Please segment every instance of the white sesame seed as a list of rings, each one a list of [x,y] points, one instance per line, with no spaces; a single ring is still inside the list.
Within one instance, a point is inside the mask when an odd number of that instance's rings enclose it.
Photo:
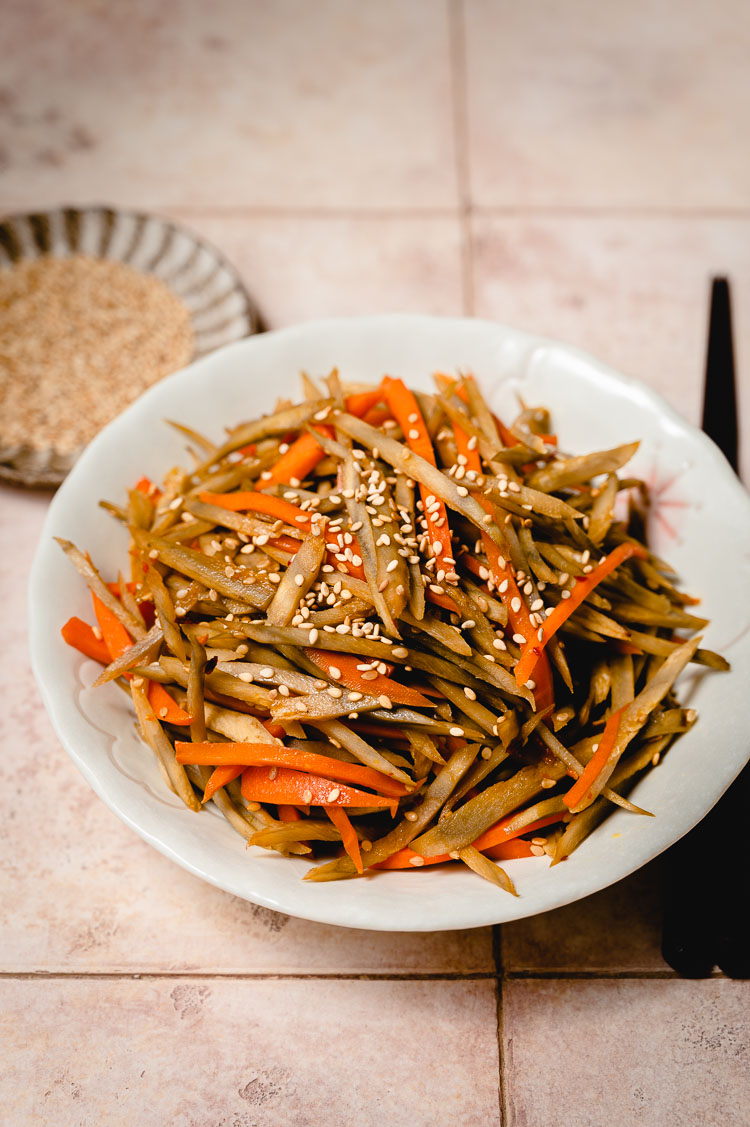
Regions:
[[[475,701],[476,699],[476,693],[472,689],[468,687],[464,687],[463,691],[465,696],[470,700]]]
[[[405,659],[408,655],[408,648],[400,646],[395,646],[391,652],[394,657],[399,658]]]
[[[342,690],[336,686],[329,686],[327,690],[328,694],[335,699],[341,698],[343,694]]]
[[[308,789],[303,793],[302,797],[303,805],[311,805],[313,796],[312,791]]]
[[[462,737],[464,734],[464,729],[459,726],[454,726],[449,729],[449,734],[454,737]]]
[[[513,641],[520,645],[526,645],[526,637],[519,633],[513,633]]]

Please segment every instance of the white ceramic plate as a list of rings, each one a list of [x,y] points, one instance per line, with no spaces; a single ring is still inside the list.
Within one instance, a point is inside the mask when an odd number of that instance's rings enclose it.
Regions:
[[[210,355],[152,388],[93,441],[53,500],[30,577],[30,631],[33,668],[59,739],[90,784],[111,809],[157,849],[200,877],[240,897],[295,916],[358,928],[419,931],[488,925],[552,909],[599,890],[632,872],[677,840],[703,817],[742,768],[750,752],[746,716],[750,669],[750,501],[717,449],[650,390],[570,348],[483,321],[391,315],[365,318],[318,321],[244,340]],[[96,504],[101,497],[119,501],[141,473],[159,481],[168,467],[185,462],[182,441],[162,420],[167,416],[219,437],[224,426],[271,410],[277,396],[297,396],[299,370],[321,375],[337,364],[345,380],[377,380],[386,372],[428,389],[433,370],[472,370],[500,415],[513,418],[519,393],[528,402],[548,405],[563,448],[577,453],[640,438],[641,446],[632,467],[651,484],[657,507],[652,534],[655,550],[670,560],[711,621],[705,644],[726,654],[734,666],[731,674],[706,674],[693,668],[680,679],[680,698],[700,711],[700,721],[636,787],[633,800],[656,813],[654,819],[614,812],[565,864],[550,869],[545,858],[506,863],[521,896],[513,899],[459,866],[373,875],[367,879],[321,884],[301,881],[309,863],[246,847],[220,815],[191,813],[165,789],[151,755],[135,737],[128,698],[114,686],[91,690],[95,667],[63,643],[59,629],[70,613],[90,618],[88,591],[51,537],[68,537],[90,553],[104,573],[114,575],[124,559],[126,537]]]

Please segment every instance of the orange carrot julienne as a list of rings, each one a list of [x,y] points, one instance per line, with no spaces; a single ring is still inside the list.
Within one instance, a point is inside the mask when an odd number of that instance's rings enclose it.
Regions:
[[[132,640],[128,631],[111,610],[92,592],[94,608],[98,624],[111,661],[125,653],[132,645]],[[186,726],[192,723],[193,718],[184,710],[180,708],[164,687],[158,682],[150,681],[147,690],[148,699],[157,718],[178,726]],[[132,675],[126,671],[123,676],[129,680]]]
[[[626,560],[632,557],[645,558],[648,552],[641,545],[627,542],[620,544],[601,561],[588,575],[577,577],[575,586],[568,599],[560,601],[541,627],[542,638],[529,638],[514,671],[517,683],[522,686],[531,677],[548,641],[559,629],[598,584]]]
[[[525,599],[518,587],[512,571],[497,545],[486,532],[482,532],[481,537],[493,581],[503,604],[506,608],[513,633],[522,636],[528,641],[535,631]],[[535,700],[537,710],[541,711],[554,704],[553,677],[545,654],[539,665],[536,679]],[[481,472],[481,460],[475,444],[470,447],[470,439],[459,425],[454,424],[454,435],[458,452],[464,452],[468,468]],[[481,495],[478,500],[489,514],[493,515],[492,503]],[[481,575],[475,561],[470,556],[463,560],[469,569]]]
[[[363,672],[356,668],[362,664],[370,664],[358,656],[305,647],[304,653],[317,665],[340,683],[351,689],[371,695],[385,695],[394,703],[417,708],[430,706],[430,701],[419,692],[379,673],[373,678],[363,678]]]
[[[114,660],[119,657],[132,646],[132,639],[128,631],[113,612],[101,601],[97,595],[92,593],[94,611],[101,634],[110,655],[110,661]]]
[[[285,822],[295,822],[301,820],[301,814],[295,805],[283,804],[278,804],[278,816],[280,821]]]
[[[325,559],[327,564],[331,565],[334,569],[351,575],[356,578],[364,579],[364,570],[362,565],[356,565],[349,559],[344,563],[336,558],[338,552],[327,549]],[[293,555],[301,548],[302,542],[282,533],[268,542],[272,546]],[[351,546],[353,555],[360,555],[356,538],[354,537]]]
[[[376,406],[383,398],[383,393],[382,389],[379,385],[376,389],[359,393],[354,393],[345,398],[345,404],[347,412],[357,417],[361,418],[376,407]]]
[[[135,487],[136,490],[143,493],[156,501],[162,496],[162,491],[146,477],[141,477]]]
[[[586,808],[593,800],[595,796],[591,793],[590,789],[605,767],[616,741],[622,712],[622,708],[612,713],[608,719],[603,732],[597,749],[579,777],[563,797],[563,801],[568,808],[577,812]]]
[[[386,401],[403,432],[406,442],[410,449],[436,467],[436,461],[431,439],[415,396],[404,384],[402,380],[385,377],[383,381],[383,391]],[[452,555],[451,535],[447,512],[443,501],[432,494],[428,488],[420,484],[420,494],[424,508],[424,517],[429,533],[432,554],[438,561],[438,567],[448,573],[455,573],[455,562]]]
[[[378,870],[393,870],[419,868],[429,865],[444,863],[452,860],[449,854],[438,855],[427,857],[423,857],[412,850],[408,847],[404,847],[382,861],[367,867]]]
[[[302,481],[326,455],[322,447],[310,433],[304,433],[296,440],[269,471],[270,477],[261,477],[262,484],[267,489],[272,483],[287,484],[293,480]],[[331,426],[320,426],[315,428],[332,439],[336,433]]]
[[[265,743],[238,743],[188,742],[178,741],[175,745],[177,761],[182,764],[215,765],[240,764],[244,767],[267,767],[290,768],[297,773],[312,772],[318,776],[326,776],[331,787],[331,779],[374,788],[390,798],[399,798],[409,793],[404,785],[367,766],[341,761],[316,753]]]
[[[390,407],[386,404],[381,404],[374,407],[363,416],[363,421],[372,426],[379,427],[387,420],[392,420],[393,416]]]
[[[285,729],[278,723],[270,719],[261,720],[262,725],[269,733],[272,737],[279,739],[283,739],[286,734]]]
[[[358,872],[362,874],[363,870],[359,841],[355,830],[348,816],[344,810],[335,806],[326,806],[326,812],[334,825],[341,834],[342,842],[347,853],[353,862]]]
[[[445,863],[456,859],[447,854],[423,857],[406,846],[383,861],[369,867],[378,870],[405,870],[429,865]],[[490,858],[496,860],[508,860],[533,856],[529,842],[521,839],[514,839],[501,842],[495,845],[481,850]]]
[[[220,494],[204,491],[199,494],[200,500],[235,512],[250,511],[271,516],[295,527],[306,530],[310,525],[311,514],[281,498],[269,494],[249,491],[240,491],[224,494]]]
[[[107,646],[103,639],[98,637],[91,626],[80,618],[73,616],[64,624],[61,630],[62,636],[66,643],[93,660],[97,661],[105,665],[109,664],[111,660]]]
[[[271,477],[261,479],[267,488],[272,483],[290,483],[293,478],[301,482],[326,455],[322,447],[309,432],[298,437],[270,470]],[[350,413],[359,416],[368,412],[383,396],[380,388],[371,392],[359,393],[348,397],[344,404]],[[313,429],[331,438],[335,437],[335,430],[329,425],[316,425]]]
[[[549,815],[514,830],[509,828],[514,820],[518,817],[519,811],[504,818],[487,830],[473,842],[474,847],[481,851],[542,828],[553,823],[561,821],[563,817],[562,813]]]
[[[389,807],[395,812],[398,799],[368,793],[321,776],[281,766],[254,766],[247,766],[243,772],[241,789],[244,798],[249,801],[269,802],[295,805],[301,803],[305,805],[327,806]]]
[[[238,777],[244,769],[242,765],[234,765],[225,764],[216,767],[212,773],[205,787],[202,803],[209,801],[217,791]]]
[[[504,860],[519,859],[534,856],[531,847],[531,843],[521,838],[516,838],[488,847],[483,850],[484,854],[491,859],[496,860]]]

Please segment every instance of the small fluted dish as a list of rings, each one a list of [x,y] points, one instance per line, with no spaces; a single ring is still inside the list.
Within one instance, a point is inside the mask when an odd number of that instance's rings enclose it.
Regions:
[[[17,264],[46,256],[65,259],[76,254],[123,263],[140,273],[158,278],[183,303],[189,314],[194,345],[190,361],[200,359],[216,349],[235,342],[260,330],[258,313],[236,270],[218,250],[181,226],[157,216],[102,206],[66,207],[0,218],[0,272]],[[32,431],[21,441],[4,439],[0,428],[0,481],[33,488],[57,488],[81,453],[82,447],[69,449],[69,444],[40,443]],[[124,405],[114,403],[111,417],[116,416]],[[14,378],[3,371],[0,357],[0,380]],[[29,322],[28,333],[34,333],[34,324]]]

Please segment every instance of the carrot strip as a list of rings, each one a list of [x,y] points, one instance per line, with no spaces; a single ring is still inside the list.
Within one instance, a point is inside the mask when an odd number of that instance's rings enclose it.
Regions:
[[[199,496],[201,501],[233,511],[250,511],[271,516],[295,527],[308,530],[311,518],[311,514],[281,498],[268,494],[249,491],[240,491],[224,494],[219,494],[204,490]]]
[[[532,675],[548,641],[559,629],[598,584],[626,560],[632,557],[646,558],[648,552],[640,545],[627,542],[619,545],[602,560],[588,575],[576,578],[576,584],[567,600],[561,600],[540,629],[542,636],[535,639],[527,635],[528,640],[514,671],[517,683],[523,686]]]
[[[98,638],[89,624],[74,615],[64,625],[61,630],[62,636],[66,643],[91,659],[106,665],[112,660],[103,638]]]
[[[549,815],[515,830],[508,828],[518,816],[519,810],[502,819],[483,833],[472,843],[478,850],[483,851],[489,848],[542,828],[546,826],[562,820],[564,814],[560,813]]]
[[[178,741],[175,745],[177,761],[182,764],[215,765],[240,764],[244,767],[273,767],[293,769],[294,773],[311,772],[319,776],[325,776],[330,788],[330,779],[371,787],[392,798],[399,798],[409,793],[404,785],[381,774],[372,768],[338,760],[317,753],[288,748],[281,745],[254,743],[239,743],[188,742]],[[295,805],[297,800],[289,800]]]
[[[110,656],[110,662],[120,656],[132,646],[132,640],[128,631],[111,610],[101,601],[97,595],[92,593],[94,611],[101,634]]]
[[[295,805],[283,804],[278,804],[278,816],[280,821],[285,822],[301,821],[301,814]]]
[[[430,436],[415,396],[404,384],[402,380],[385,377],[383,381],[383,393],[387,403],[400,425],[409,448],[433,466],[437,464]],[[438,560],[438,567],[448,574],[455,573],[455,561],[452,555],[451,535],[447,512],[443,502],[430,493],[429,489],[420,484],[420,493],[424,509],[424,518],[429,532],[432,555]],[[428,508],[427,499],[432,500]]]
[[[208,802],[217,791],[238,777],[243,772],[243,766],[226,764],[217,766],[210,776],[205,788],[202,803]]]
[[[611,714],[607,721],[597,749],[579,777],[563,797],[563,801],[568,808],[577,812],[587,807],[593,800],[594,796],[590,789],[605,766],[616,741],[620,723],[622,708]]]
[[[105,644],[110,655],[109,662],[120,656],[131,647],[132,640],[128,631],[111,611],[96,595],[92,593],[95,614]],[[189,726],[192,722],[193,718],[175,702],[162,684],[151,680],[148,685],[147,693],[149,702],[157,718],[176,726]],[[132,675],[127,672],[123,676],[129,680]]]
[[[313,662],[340,683],[351,689],[370,695],[386,695],[391,702],[417,708],[430,706],[430,701],[419,692],[379,673],[375,678],[364,678],[357,666],[364,663],[361,656],[333,652],[312,648],[305,648],[304,652]]]
[[[358,393],[354,393],[345,399],[345,405],[348,413],[360,418],[366,415],[383,399],[383,389],[379,386],[373,390]]]
[[[408,847],[404,847],[382,861],[367,867],[372,869],[383,870],[396,870],[418,868],[428,865],[444,863],[454,859],[447,854],[424,857],[416,853]]]
[[[151,497],[154,501],[158,501],[162,497],[162,492],[148,477],[141,477],[135,486],[135,489],[143,493],[147,496]]]
[[[341,834],[343,846],[360,874],[363,872],[363,867],[358,837],[346,812],[341,808],[334,806],[328,806],[325,811],[334,825]]]
[[[368,793],[317,775],[282,767],[253,765],[245,768],[242,775],[242,796],[249,801],[269,802],[295,805],[299,803],[307,805],[328,806],[389,807],[395,811],[397,799]]]
[[[277,739],[283,739],[286,734],[285,729],[278,723],[269,719],[260,721],[264,728],[268,731],[270,735]]]
[[[386,421],[392,419],[393,417],[390,407],[387,404],[375,406],[363,416],[363,421],[369,425],[377,427],[382,425]]]
[[[518,587],[511,568],[495,543],[487,533],[483,532],[481,536],[491,575],[498,593],[507,611],[513,633],[530,640],[535,632],[526,601]],[[539,664],[536,679],[535,699],[537,710],[542,711],[555,704],[552,676],[547,656],[543,654],[543,660]],[[470,439],[458,424],[453,424],[454,436],[458,452],[464,452],[467,468],[481,472],[481,461],[476,446],[469,448]],[[475,560],[469,556],[462,561],[471,571],[480,574]],[[493,513],[491,502],[486,498],[479,496],[479,501],[489,514]]]
[[[357,578],[365,579],[363,565],[354,565],[351,560],[347,560],[345,564],[335,558],[338,553],[327,549],[325,558],[326,564],[330,564],[336,570],[340,570]],[[294,555],[299,549],[302,542],[287,535],[282,534],[269,541],[271,546]],[[353,555],[361,554],[358,550],[358,543],[354,537],[351,546]]]
[[[310,432],[300,436],[279,459],[276,464],[270,471],[270,477],[262,479],[266,488],[274,483],[288,484],[294,479],[301,482],[326,455],[323,449]],[[314,428],[331,438],[335,436],[334,429],[328,425]]]
[[[529,842],[520,838],[516,838],[487,848],[483,851],[486,856],[494,860],[507,860],[524,858],[534,856]]]
[[[455,859],[448,854],[423,857],[406,846],[384,860],[368,867],[379,870],[403,870],[448,862]],[[529,842],[519,839],[501,842],[482,851],[493,860],[508,860],[533,856]]]

